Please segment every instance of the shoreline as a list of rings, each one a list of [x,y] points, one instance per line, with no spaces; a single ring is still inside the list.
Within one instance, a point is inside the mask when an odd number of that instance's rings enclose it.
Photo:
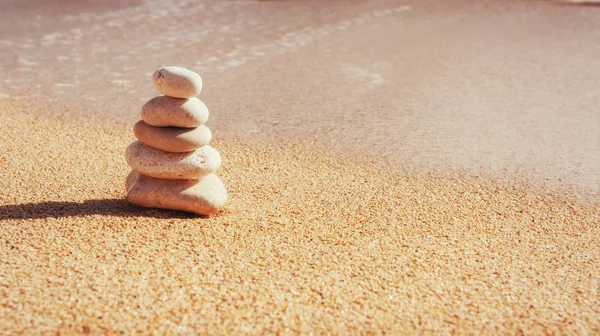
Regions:
[[[496,174],[517,172],[524,167],[536,167],[523,173],[544,182],[582,184],[600,192],[599,118],[595,96],[586,93],[597,84],[596,40],[600,25],[593,8],[544,2],[517,1],[507,5],[495,1],[485,5],[459,0],[433,6],[427,2],[404,4],[376,1],[353,2],[351,6],[341,2],[289,1],[169,2],[150,0],[139,6],[115,6],[122,1],[96,6],[89,1],[67,4],[56,18],[48,6],[37,8],[26,0],[22,17],[4,15],[9,34],[0,39],[0,66],[5,77],[0,82],[0,96],[37,95],[79,109],[85,119],[91,113],[105,114],[125,122],[134,121],[141,105],[156,93],[149,81],[154,68],[175,63],[198,72],[207,83],[200,97],[214,113],[211,123],[221,136],[232,139],[243,133],[245,141],[260,141],[263,136],[274,142],[291,137],[300,142],[316,138],[331,151],[357,150],[394,159],[394,164],[435,169],[489,169]],[[165,20],[159,22],[154,18],[164,12]],[[35,15],[44,8],[48,15]]]

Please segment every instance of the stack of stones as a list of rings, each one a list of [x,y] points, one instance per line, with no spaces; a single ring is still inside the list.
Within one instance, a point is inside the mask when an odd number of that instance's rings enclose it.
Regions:
[[[211,130],[204,125],[209,115],[207,107],[196,96],[201,92],[202,80],[198,74],[187,69],[176,67],[162,67],[153,74],[153,83],[156,89],[165,95],[149,100],[141,109],[141,120],[135,124],[133,131],[138,140],[129,145],[125,153],[125,157],[129,166],[133,169],[127,178],[126,183],[127,201],[145,207],[188,211],[203,215],[209,215],[222,209],[227,199],[227,192],[222,182],[214,173],[221,164],[221,157],[218,151],[208,145],[212,137]]]

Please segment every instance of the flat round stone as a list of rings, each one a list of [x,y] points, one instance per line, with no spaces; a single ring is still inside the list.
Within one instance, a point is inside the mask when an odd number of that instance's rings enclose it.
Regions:
[[[213,214],[221,210],[225,205],[227,198],[227,192],[222,182],[216,175],[212,174],[205,176],[198,180],[172,180],[158,179],[146,176],[135,171],[132,171],[127,178],[126,183],[127,200],[131,203],[144,207],[153,208],[159,208],[192,212],[201,215],[208,215]]]
[[[186,152],[193,151],[210,143],[212,137],[212,133],[209,128],[203,125],[193,128],[169,127],[159,127],[151,126],[141,120],[134,125],[133,131],[136,138],[146,145],[169,152]]]
[[[197,96],[201,92],[202,86],[202,79],[198,74],[185,68],[168,66],[170,67],[163,67],[155,71],[153,75],[153,84],[156,89],[165,95],[178,98],[189,98]]]
[[[209,146],[204,146],[194,151],[181,153],[172,153],[146,145],[139,141],[135,141],[125,150],[125,158],[129,166],[134,170],[139,172],[144,175],[161,179],[198,179],[214,172],[221,166],[221,157],[218,151]]]
[[[145,103],[141,109],[140,114],[143,121],[152,126],[163,127],[171,126],[176,127],[185,127],[189,128],[199,126],[203,124],[208,120],[209,112],[205,104],[197,98],[184,99],[178,98],[174,98],[167,96],[158,96]]]

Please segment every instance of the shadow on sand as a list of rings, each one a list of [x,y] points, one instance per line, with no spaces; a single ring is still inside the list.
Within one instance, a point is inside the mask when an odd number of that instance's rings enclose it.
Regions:
[[[123,199],[96,199],[94,200],[87,200],[82,203],[76,202],[49,202],[22,204],[6,205],[0,206],[0,220],[21,219],[57,218],[72,217],[81,217],[93,215],[100,215],[126,217],[178,218],[188,219],[197,218],[205,218],[191,213],[157,209],[149,209],[136,206],[129,203]]]

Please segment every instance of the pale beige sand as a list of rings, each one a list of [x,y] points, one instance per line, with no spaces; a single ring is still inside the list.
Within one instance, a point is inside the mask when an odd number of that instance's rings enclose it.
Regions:
[[[469,176],[418,176],[397,172],[384,165],[341,156],[332,157],[317,148],[288,143],[258,148],[229,139],[217,138],[213,143],[225,159],[219,174],[229,188],[230,203],[222,215],[205,219],[174,212],[148,210],[129,205],[123,199],[123,183],[128,170],[121,153],[133,137],[129,128],[119,124],[89,125],[59,117],[47,118],[23,101],[0,100],[0,160],[2,175],[0,181],[0,328],[4,334],[133,333],[227,334],[306,333],[402,333],[454,331],[477,334],[518,333],[600,334],[599,282],[600,276],[600,207],[597,201],[582,203],[568,196]]]

